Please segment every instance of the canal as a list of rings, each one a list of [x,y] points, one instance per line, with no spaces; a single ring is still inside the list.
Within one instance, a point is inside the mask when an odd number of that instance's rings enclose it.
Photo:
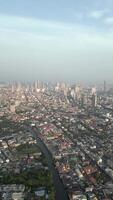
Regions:
[[[56,200],[69,200],[69,198],[66,190],[62,182],[62,180],[61,180],[58,172],[55,168],[53,161],[52,155],[50,151],[49,151],[47,147],[44,143],[38,136],[38,131],[32,130],[34,129],[28,126],[25,128],[32,133],[32,134],[35,138],[39,147],[43,153],[46,157],[48,162],[48,166],[53,176],[54,185],[56,193]]]

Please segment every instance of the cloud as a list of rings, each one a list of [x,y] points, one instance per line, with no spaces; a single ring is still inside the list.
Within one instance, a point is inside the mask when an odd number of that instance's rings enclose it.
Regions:
[[[104,17],[108,11],[106,10],[97,10],[93,11],[89,13],[89,17],[91,17],[95,19],[100,19]]]
[[[26,31],[39,32],[41,30],[43,32],[46,30],[43,28],[49,29],[47,30],[52,29],[50,28],[57,30],[55,29],[65,30],[70,28],[70,27],[69,23],[68,25],[64,23],[55,22],[54,20],[54,22],[52,21],[42,20],[34,18],[26,17],[13,16],[9,15],[0,15],[0,28],[13,29],[19,30],[22,31],[22,30]]]
[[[105,24],[109,25],[113,25],[113,17],[108,17],[104,20]]]
[[[6,15],[0,15],[0,35],[4,36],[4,33],[11,36],[11,35],[13,32],[15,36],[20,35],[24,37],[35,37],[47,39],[61,38],[66,36],[67,37],[75,37],[81,33],[83,35],[92,33],[93,35],[94,30],[92,26],[92,31],[91,31],[89,26],[79,25],[81,24],[75,23],[62,23],[53,21],[45,20],[41,20],[33,18],[22,17]]]
[[[16,42],[18,42],[20,38],[21,39],[26,41],[30,39],[32,42],[36,40],[57,40],[55,41],[61,40],[70,41],[79,40],[90,41],[95,39],[93,38],[97,38],[101,41],[104,40],[110,36],[110,41],[112,36],[113,31],[109,32],[109,33],[105,31],[103,34],[94,26],[83,25],[83,23],[63,23],[46,20],[40,20],[35,18],[23,17],[14,16],[8,15],[0,15],[0,40],[4,42],[4,41],[9,39],[9,43],[11,39],[13,41],[14,41],[14,37]]]

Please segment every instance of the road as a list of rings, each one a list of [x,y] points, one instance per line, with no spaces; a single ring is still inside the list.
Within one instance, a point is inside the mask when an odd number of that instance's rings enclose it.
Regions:
[[[48,162],[48,166],[53,176],[54,185],[56,193],[56,200],[69,200],[69,198],[66,190],[63,184],[61,179],[60,178],[57,170],[56,170],[54,165],[52,156],[50,152],[42,140],[38,137],[38,133],[34,130],[33,129],[33,128],[27,126],[26,129],[32,133],[32,134],[35,138],[39,147],[46,157]]]

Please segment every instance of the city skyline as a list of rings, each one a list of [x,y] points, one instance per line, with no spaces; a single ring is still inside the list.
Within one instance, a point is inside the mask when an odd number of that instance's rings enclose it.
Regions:
[[[113,11],[112,9],[113,1],[96,1],[92,3],[88,0],[79,2],[71,0],[70,2],[66,1],[59,1],[55,2],[51,1],[44,1],[40,2],[34,1],[33,2],[29,1],[15,1],[9,1],[1,2],[0,13],[0,56],[1,54],[0,63],[0,77],[1,81],[33,81],[37,79],[45,81],[67,81],[100,82],[104,80],[112,82],[112,70],[113,62],[112,58],[113,44]]]

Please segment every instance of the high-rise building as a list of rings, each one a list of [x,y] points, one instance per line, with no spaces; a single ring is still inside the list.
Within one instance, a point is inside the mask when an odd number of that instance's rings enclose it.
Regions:
[[[10,105],[10,111],[13,113],[15,113],[15,105]]]
[[[17,86],[17,92],[20,92],[22,88],[21,85],[20,81]]]
[[[83,109],[85,102],[85,97],[83,93],[81,95],[81,106]]]
[[[14,93],[14,85],[12,85],[11,90],[12,93]]]
[[[36,93],[37,91],[38,86],[36,85],[38,85],[36,80],[35,83],[35,89]]]
[[[92,96],[94,94],[96,94],[96,87],[92,87],[91,92]]]
[[[97,105],[97,94],[92,94],[92,106],[94,109]]]
[[[104,85],[103,90],[105,94],[106,92],[106,81],[104,81]]]

